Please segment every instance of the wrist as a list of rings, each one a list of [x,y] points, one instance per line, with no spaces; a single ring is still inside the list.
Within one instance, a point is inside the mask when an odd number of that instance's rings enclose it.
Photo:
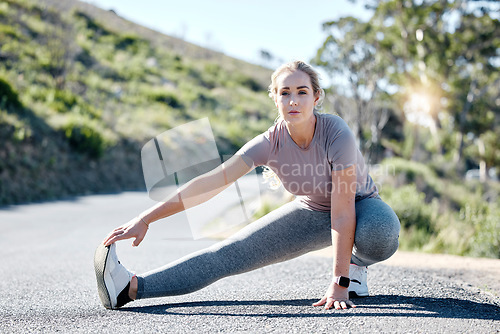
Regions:
[[[334,276],[332,282],[338,286],[346,289],[348,288],[350,284],[350,280],[349,277],[343,276]]]
[[[151,223],[149,223],[142,217],[138,217],[140,221],[144,223],[147,227],[148,229],[150,224]]]

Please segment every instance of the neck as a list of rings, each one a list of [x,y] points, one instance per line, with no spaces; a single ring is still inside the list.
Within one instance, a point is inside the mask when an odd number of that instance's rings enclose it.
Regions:
[[[293,141],[300,147],[304,149],[308,147],[312,141],[315,132],[316,122],[317,122],[315,113],[311,118],[306,122],[298,124],[294,124],[286,123],[286,127]]]

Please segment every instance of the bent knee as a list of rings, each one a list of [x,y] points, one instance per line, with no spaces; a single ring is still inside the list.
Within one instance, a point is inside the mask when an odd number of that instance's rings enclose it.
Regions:
[[[399,245],[400,222],[397,216],[392,209],[386,203],[379,199],[375,199],[371,198],[360,201],[356,206],[356,214],[357,222],[355,236],[355,252],[361,258],[370,259],[370,262],[379,262],[387,259],[395,253]]]
[[[380,199],[374,198],[368,198],[356,203],[356,234],[360,234],[362,236],[367,235],[369,238],[393,240],[399,236],[400,227],[400,223],[399,219],[392,208]]]

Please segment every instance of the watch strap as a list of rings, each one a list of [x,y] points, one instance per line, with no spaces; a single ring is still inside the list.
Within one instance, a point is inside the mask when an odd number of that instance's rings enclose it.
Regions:
[[[335,278],[334,276],[335,283],[340,286],[346,288],[348,288],[350,284],[350,280],[349,277],[341,276],[336,276]]]

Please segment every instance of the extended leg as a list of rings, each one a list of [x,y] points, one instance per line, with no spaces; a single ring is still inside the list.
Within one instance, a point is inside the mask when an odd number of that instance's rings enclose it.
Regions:
[[[231,237],[208,248],[192,254],[151,272],[138,276],[138,289],[137,298],[146,298],[184,294],[198,290],[224,277],[245,272],[271,264],[291,259],[311,251],[323,248],[331,245],[330,220],[330,214],[301,208],[297,203],[291,202],[274,211],[249,225]]]

